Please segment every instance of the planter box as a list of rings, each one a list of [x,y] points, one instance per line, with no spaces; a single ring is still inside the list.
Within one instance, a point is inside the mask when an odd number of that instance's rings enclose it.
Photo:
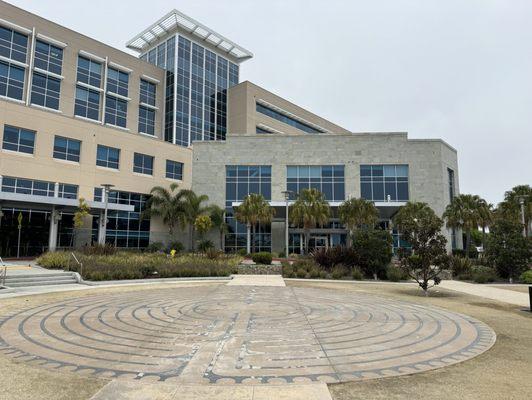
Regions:
[[[247,275],[282,275],[282,265],[270,265],[240,264],[238,267],[238,274]]]

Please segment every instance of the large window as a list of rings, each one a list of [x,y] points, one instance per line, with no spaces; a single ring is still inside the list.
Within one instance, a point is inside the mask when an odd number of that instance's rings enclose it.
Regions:
[[[279,121],[296,128],[307,133],[322,133],[326,131],[324,131],[303,122],[299,121],[292,117],[284,114],[278,111],[259,103],[256,103],[256,111],[260,113],[268,116]]]
[[[23,98],[24,79],[25,75],[25,69],[6,62],[0,61],[0,96],[4,96],[18,100],[22,100]]]
[[[323,193],[326,200],[331,201],[341,201],[345,200],[345,177],[343,165],[323,165],[321,166],[287,166],[287,190],[297,193],[304,189],[314,188]]]
[[[105,123],[112,125],[121,127],[126,128],[127,120],[127,101],[120,99],[110,95],[106,95],[105,118]]]
[[[125,72],[112,68],[108,68],[107,91],[113,93],[126,97],[128,96],[128,90],[129,74]]]
[[[96,165],[108,168],[119,169],[120,150],[116,148],[109,147],[102,145],[97,145],[97,156]]]
[[[80,156],[81,141],[60,136],[55,136],[54,143],[53,157],[57,159],[68,160],[68,161],[79,162]]]
[[[26,63],[27,53],[28,37],[25,35],[8,28],[2,27],[0,25],[0,56],[16,61],[23,63]]]
[[[144,248],[149,245],[150,225],[150,218],[141,218],[141,214],[145,209],[148,196],[144,194],[121,191],[111,191],[109,194],[109,203],[130,205],[134,206],[134,212],[112,211],[108,211],[108,220],[106,228],[106,242],[120,248]],[[102,188],[94,188],[94,200],[98,202],[103,202]],[[93,241],[97,241],[98,229],[98,220],[93,217]]]
[[[3,145],[2,149],[13,151],[30,154],[33,154],[34,150],[35,140],[35,132],[28,130],[10,126],[6,125],[4,126]]]
[[[61,80],[54,77],[36,72],[34,72],[32,81],[31,98],[31,103],[56,110],[60,109],[59,108]]]
[[[99,119],[100,98],[100,94],[98,91],[78,86],[76,88],[75,111],[75,115],[95,120]]]
[[[183,178],[183,163],[170,160],[166,160],[166,178],[177,180],[182,180]]]
[[[237,222],[234,216],[234,211],[232,205],[233,202],[242,201],[249,194],[255,193],[262,194],[266,200],[271,200],[271,166],[267,165],[258,166],[240,165],[231,165],[226,167],[226,221],[229,226],[229,232],[226,236],[225,243],[226,251],[233,252],[246,248],[246,226]],[[252,239],[255,245],[255,251],[271,251],[271,225],[262,225],[257,228],[256,233]]]
[[[2,180],[2,185],[1,189],[3,192],[7,192],[40,196],[51,197],[55,197],[55,183],[53,182],[35,180],[15,177],[4,176]],[[78,192],[78,186],[63,183],[59,183],[58,188],[58,198],[76,199]]]
[[[452,201],[455,196],[455,183],[454,172],[452,169],[448,168],[447,170],[448,174],[448,180],[449,196],[449,200]]]
[[[153,170],[154,158],[155,157],[139,153],[134,153],[134,159],[133,172],[149,175],[153,175]]]
[[[92,86],[96,88],[100,88],[102,79],[102,64],[99,62],[80,56],[78,58],[77,81]]]
[[[147,105],[156,106],[156,84],[143,79],[140,79],[140,102]]]
[[[139,108],[139,123],[138,130],[139,132],[151,135],[155,135],[155,110],[145,107],[141,105]]]
[[[361,197],[368,200],[377,201],[409,201],[409,170],[408,165],[360,165],[361,185]]]
[[[34,66],[42,70],[50,72],[54,74],[61,75],[62,71],[63,49],[59,47],[46,43],[40,40],[36,41],[35,53]]]

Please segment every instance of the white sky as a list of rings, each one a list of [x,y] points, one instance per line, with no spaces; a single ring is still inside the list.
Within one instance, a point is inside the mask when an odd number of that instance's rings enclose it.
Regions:
[[[241,66],[241,80],[249,80],[352,131],[409,131],[409,138],[442,138],[458,150],[461,193],[475,193],[494,203],[501,201],[505,191],[518,184],[532,184],[532,1],[526,0],[378,0],[374,1],[344,0],[178,0],[121,1],[99,0],[8,0],[13,4],[125,51],[125,42],[172,9],[176,8],[253,52],[255,57]]]

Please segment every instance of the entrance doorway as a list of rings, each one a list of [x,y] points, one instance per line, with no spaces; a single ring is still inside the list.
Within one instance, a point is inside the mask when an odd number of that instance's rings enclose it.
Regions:
[[[316,250],[325,249],[329,247],[329,240],[328,236],[311,236],[309,242],[309,250]]]

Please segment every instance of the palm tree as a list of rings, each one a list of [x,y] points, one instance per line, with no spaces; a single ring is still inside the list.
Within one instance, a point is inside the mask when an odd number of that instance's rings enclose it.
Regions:
[[[493,205],[481,198],[480,197],[477,205],[478,209],[479,219],[479,224],[482,230],[482,244],[484,251],[486,248],[486,229],[492,224],[493,220]]]
[[[250,253],[255,251],[255,234],[256,226],[261,223],[263,224],[270,223],[275,213],[275,211],[269,204],[261,194],[252,193],[246,196],[244,200],[240,206],[235,207],[235,218],[241,223],[246,225],[247,229],[247,252]],[[253,233],[253,242],[251,239],[251,233]]]
[[[289,213],[290,222],[294,225],[299,226],[303,226],[305,238],[305,244],[306,252],[308,253],[309,242],[310,238],[310,230],[319,225],[324,225],[329,221],[330,213],[330,207],[323,194],[315,188],[310,189],[304,189],[300,192],[296,201],[290,206]]]
[[[177,226],[182,224],[184,213],[182,201],[183,195],[183,190],[177,191],[178,185],[177,183],[172,183],[168,189],[161,186],[156,186],[151,189],[149,198],[146,203],[146,208],[141,215],[141,219],[155,217],[160,217],[164,224],[168,226],[169,234],[173,235]]]
[[[519,185],[506,192],[504,201],[500,203],[497,210],[499,215],[500,215],[504,218],[513,220],[522,223],[520,199],[522,198],[524,202],[523,206],[524,212],[525,225],[524,227],[526,236],[528,237],[530,228],[530,223],[532,219],[532,187],[529,185]]]
[[[208,206],[203,205],[204,202],[208,201],[208,195],[197,195],[194,191],[187,189],[181,191],[181,200],[182,214],[181,225],[184,229],[186,224],[189,230],[190,247],[193,252],[195,248],[195,225],[196,219],[200,216],[208,214],[209,210]]]
[[[482,225],[481,209],[485,209],[487,203],[477,195],[461,194],[454,197],[451,202],[446,208],[443,217],[446,221],[447,228],[454,229],[463,229],[466,233],[466,254],[469,254],[469,250],[471,243],[471,232],[475,229]]]
[[[355,230],[363,226],[374,226],[379,217],[379,213],[373,202],[360,198],[359,199],[351,198],[340,205],[339,209],[338,209],[340,221],[345,225],[349,232],[348,239],[348,247],[351,247],[352,237]]]
[[[214,227],[218,229],[220,237],[220,249],[223,251],[225,247],[224,238],[225,240],[225,235],[228,231],[228,225],[225,219],[225,210],[220,207],[216,205],[210,205],[210,217]]]

